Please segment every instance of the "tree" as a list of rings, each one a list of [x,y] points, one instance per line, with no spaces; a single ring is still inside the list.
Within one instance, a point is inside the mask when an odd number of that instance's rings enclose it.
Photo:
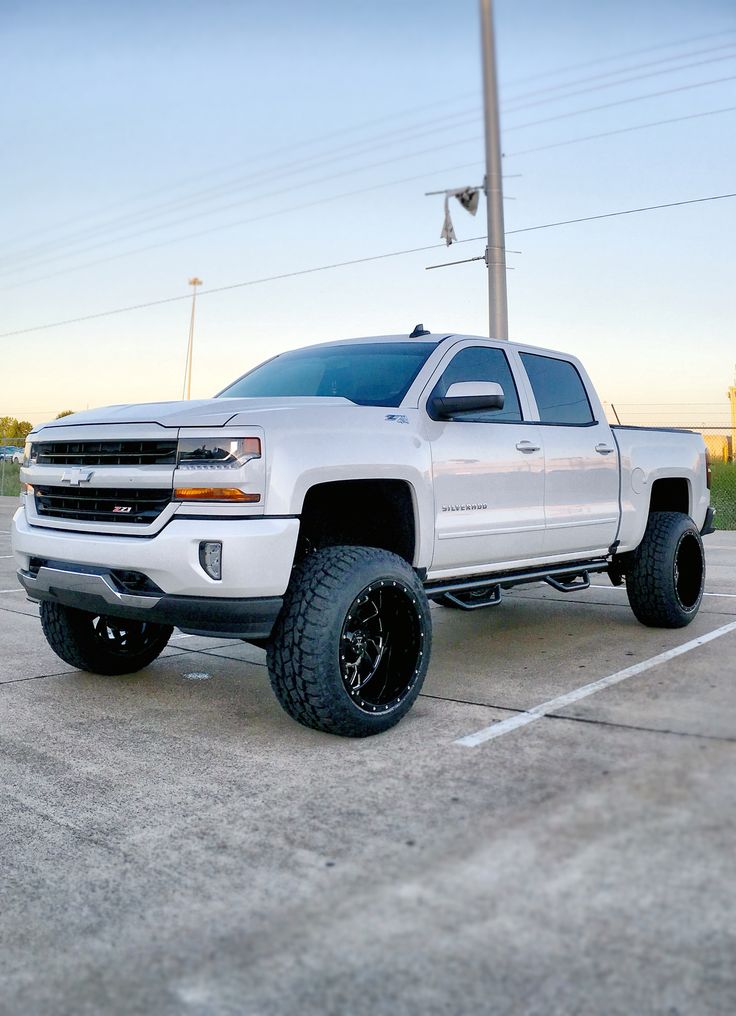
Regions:
[[[12,440],[16,443],[25,439],[28,434],[32,429],[32,424],[28,421],[20,421],[15,418],[8,416],[0,416],[0,438],[8,440]]]
[[[60,419],[74,414],[75,411],[69,410],[68,409],[58,413],[55,419]]]

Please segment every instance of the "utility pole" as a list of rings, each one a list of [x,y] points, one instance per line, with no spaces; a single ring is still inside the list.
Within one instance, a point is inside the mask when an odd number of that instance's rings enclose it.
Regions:
[[[194,327],[197,287],[202,285],[202,281],[196,276],[188,280],[188,284],[193,287],[193,292],[189,334],[182,399],[191,399],[192,358],[193,352]]]
[[[489,336],[498,339],[508,339],[508,322],[503,198],[501,164],[500,129],[492,0],[480,0],[484,103],[486,170],[485,187],[487,202],[487,243],[485,259],[488,270],[489,308]]]

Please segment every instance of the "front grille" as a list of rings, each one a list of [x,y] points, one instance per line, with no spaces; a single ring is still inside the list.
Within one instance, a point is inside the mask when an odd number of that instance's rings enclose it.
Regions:
[[[33,451],[34,459],[38,464],[53,465],[106,466],[111,465],[147,465],[176,464],[177,441],[173,440],[121,440],[114,441],[34,442]]]
[[[80,488],[35,486],[35,502],[37,514],[43,517],[118,524],[150,524],[159,516],[172,497],[172,489],[125,489],[103,488]]]

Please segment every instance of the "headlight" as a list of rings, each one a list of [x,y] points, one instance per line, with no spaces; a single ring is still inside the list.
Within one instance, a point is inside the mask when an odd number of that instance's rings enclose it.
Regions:
[[[24,446],[22,465],[26,467],[30,465],[32,461],[34,456],[33,451],[33,445],[30,440],[26,440]]]
[[[177,457],[177,465],[186,469],[239,468],[247,462],[261,457],[261,443],[259,438],[252,437],[242,438],[192,438],[179,438]]]

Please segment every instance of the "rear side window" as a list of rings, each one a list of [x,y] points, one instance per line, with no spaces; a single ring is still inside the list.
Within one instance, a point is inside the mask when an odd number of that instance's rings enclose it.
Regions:
[[[442,374],[430,397],[444,397],[449,387],[454,383],[472,381],[495,382],[501,385],[505,396],[503,409],[463,414],[461,418],[462,422],[502,422],[518,421],[522,420],[518,396],[512,373],[505,354],[502,350],[490,347],[467,347],[459,352],[452,360]]]
[[[520,355],[528,375],[539,411],[541,422],[553,424],[584,425],[593,422],[594,418],[583,382],[575,366],[567,361],[535,354],[521,353]]]

